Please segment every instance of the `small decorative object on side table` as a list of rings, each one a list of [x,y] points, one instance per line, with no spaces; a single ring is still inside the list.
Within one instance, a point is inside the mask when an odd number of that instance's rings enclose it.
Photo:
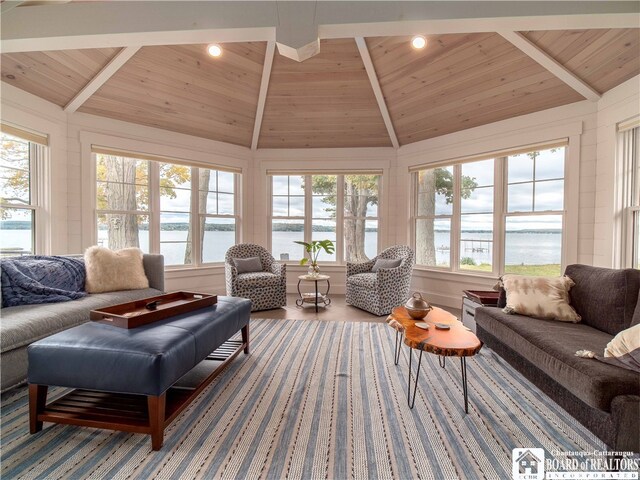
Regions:
[[[462,321],[467,327],[472,328],[475,332],[475,309],[484,306],[497,306],[499,297],[499,293],[495,291],[463,290],[462,307]]]
[[[297,241],[293,242],[305,246],[305,251],[309,254],[309,258],[305,257],[300,260],[300,265],[305,265],[309,262],[308,276],[312,277],[316,277],[320,276],[320,270],[318,264],[318,258],[321,251],[324,250],[326,254],[331,255],[335,252],[335,246],[331,240],[325,239],[327,240],[313,241],[309,243],[302,241]]]
[[[316,313],[318,312],[319,303],[322,302],[324,308],[330,304],[332,300],[328,297],[330,288],[330,276],[328,275],[318,274],[320,275],[300,275],[297,286],[299,297],[296,301],[297,307],[302,307],[306,303],[314,304]],[[315,282],[315,293],[302,293],[300,289],[300,285],[302,281],[307,282]],[[319,292],[318,281],[326,281],[327,287],[324,293]]]

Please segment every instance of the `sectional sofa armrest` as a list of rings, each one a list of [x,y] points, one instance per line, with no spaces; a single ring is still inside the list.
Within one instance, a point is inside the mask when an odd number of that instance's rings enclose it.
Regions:
[[[146,275],[149,281],[149,287],[165,292],[164,275],[164,259],[163,255],[155,254],[143,254],[143,264]]]
[[[640,452],[640,437],[638,433],[640,430],[640,396],[634,395],[620,395],[613,399],[611,405],[611,412],[614,425],[615,436],[614,445],[609,445],[616,451],[627,451]]]

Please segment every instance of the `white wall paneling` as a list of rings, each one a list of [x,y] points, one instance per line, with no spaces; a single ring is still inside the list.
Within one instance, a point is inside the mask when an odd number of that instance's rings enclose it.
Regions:
[[[40,227],[46,232],[39,246],[41,253],[59,254],[70,253],[67,243],[67,226],[69,205],[67,195],[69,187],[67,180],[67,127],[66,116],[58,106],[2,82],[1,115],[2,122],[17,125],[49,136],[48,158],[44,165],[43,199],[45,208],[41,215],[42,222],[38,222]]]
[[[622,264],[621,248],[623,243],[620,237],[621,232],[622,212],[620,207],[616,185],[622,185],[622,173],[616,156],[618,143],[617,124],[639,114],[640,110],[640,77],[635,77],[604,94],[598,103],[597,122],[597,152],[596,169],[597,177],[594,210],[594,251],[593,264],[599,266],[620,268]]]

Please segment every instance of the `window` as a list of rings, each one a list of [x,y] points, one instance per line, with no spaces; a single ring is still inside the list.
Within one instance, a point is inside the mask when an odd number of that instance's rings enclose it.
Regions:
[[[364,261],[376,255],[378,242],[378,209],[380,176],[373,174],[349,174],[345,175],[325,174],[314,175],[271,175],[271,249],[273,256],[281,260],[299,260],[304,254],[304,249],[293,242],[329,239],[336,243],[336,252],[332,256],[322,252],[319,257],[320,261],[338,262],[349,261]]]
[[[628,128],[620,131],[620,145],[619,152],[623,175],[621,188],[623,200],[622,206],[625,211],[624,220],[622,227],[623,233],[622,238],[623,242],[622,249],[623,255],[622,266],[640,269],[640,161],[639,157],[640,141],[640,127],[636,126],[635,128]]]
[[[374,175],[344,175],[344,248],[346,261],[353,262],[361,262],[376,257],[378,249],[378,213],[379,191],[379,177]]]
[[[114,250],[129,247],[140,247],[144,252],[150,252],[149,225],[149,172],[150,162],[146,160],[139,160],[112,155],[98,154],[96,160],[96,181],[97,205],[98,245],[102,245]]]
[[[453,166],[422,170],[417,173],[417,193],[415,207],[416,214],[415,225],[415,242],[417,263],[426,266],[451,267],[451,229],[453,214]]]
[[[512,155],[415,170],[414,177],[413,227],[417,265],[464,272],[519,273],[534,275],[560,275],[562,259],[562,232],[564,216],[564,180],[565,146],[518,152]]]
[[[237,208],[236,203],[237,199],[236,192],[237,175],[233,173],[206,169],[199,169],[199,215],[202,250],[202,262],[207,263],[224,261],[224,255],[229,248],[237,243],[237,220],[236,216]]]
[[[226,250],[237,242],[237,187],[239,175],[235,173],[194,167],[166,162],[96,152],[96,179],[97,233],[98,244],[114,249],[137,246],[146,252],[161,253],[167,266],[189,265],[194,266],[223,261]]]
[[[305,191],[303,185],[304,177],[298,176],[272,176],[272,196],[271,247],[273,256],[282,260],[300,260],[304,254],[302,248],[292,242],[305,240]]]
[[[46,154],[46,137],[40,137],[26,132],[22,133],[17,129],[9,127],[14,134],[1,132],[0,184],[0,256],[26,255],[38,253],[36,238],[39,223],[40,209],[37,172],[41,169],[41,162]]]
[[[505,215],[505,273],[518,273],[532,275],[561,275],[562,235],[564,199],[564,177],[565,147],[559,147],[537,151],[533,151],[507,157],[507,211]]]

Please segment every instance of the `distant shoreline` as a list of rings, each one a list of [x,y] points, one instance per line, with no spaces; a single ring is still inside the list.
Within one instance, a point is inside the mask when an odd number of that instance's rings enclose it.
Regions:
[[[31,230],[31,223],[22,221],[0,221],[0,230]],[[304,232],[304,225],[277,224],[273,224],[272,232]],[[548,229],[540,230],[524,229],[522,230],[507,230],[507,233],[532,234],[561,234],[563,231],[556,229]],[[231,224],[205,224],[205,231],[235,231],[235,225]],[[189,231],[189,226],[185,223],[164,223],[161,229],[163,231]],[[335,232],[335,228],[319,225],[314,225],[311,231],[318,232]],[[492,234],[492,230],[462,230],[463,233]],[[140,225],[139,228],[142,232],[148,230],[148,225]],[[445,230],[435,229],[434,233],[449,233],[449,230]],[[378,229],[370,228],[366,228],[365,232],[376,232]],[[106,227],[100,225],[99,230],[106,230]]]

